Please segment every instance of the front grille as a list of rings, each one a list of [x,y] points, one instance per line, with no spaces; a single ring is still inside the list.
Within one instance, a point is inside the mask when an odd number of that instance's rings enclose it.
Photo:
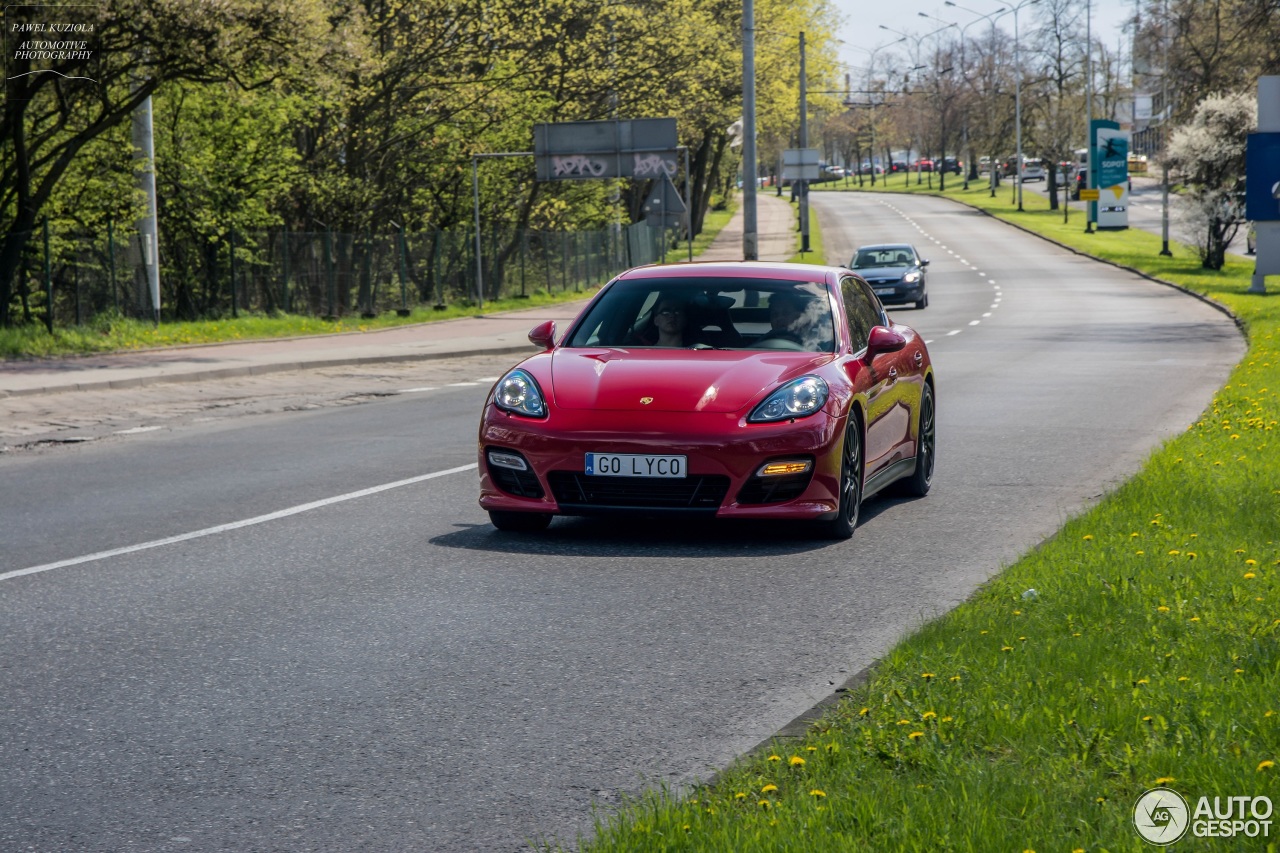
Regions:
[[[741,489],[738,496],[738,504],[759,504],[783,502],[793,500],[801,495],[807,489],[812,477],[812,469],[802,474],[796,475],[751,478]]]
[[[680,479],[588,476],[580,472],[554,471],[547,475],[552,494],[562,510],[618,509],[693,510],[716,510],[722,504],[730,484],[729,478],[724,476],[692,476]]]

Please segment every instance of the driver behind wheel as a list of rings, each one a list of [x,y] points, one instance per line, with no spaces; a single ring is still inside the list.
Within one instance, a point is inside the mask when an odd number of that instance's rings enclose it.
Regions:
[[[791,341],[806,350],[819,351],[829,347],[831,324],[828,307],[819,300],[800,291],[776,291],[770,295],[768,306],[771,330],[762,337],[760,341],[779,340]]]

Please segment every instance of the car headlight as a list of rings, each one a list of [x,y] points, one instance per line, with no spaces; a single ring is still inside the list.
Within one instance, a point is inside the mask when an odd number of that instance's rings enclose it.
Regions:
[[[534,417],[546,417],[547,411],[542,392],[533,377],[521,369],[514,369],[500,380],[495,389],[494,401],[498,408],[518,414]]]
[[[817,376],[804,376],[785,385],[774,392],[752,411],[747,420],[752,423],[762,423],[806,417],[820,410],[828,399],[828,387],[825,381]]]
[[[921,273],[918,271],[912,271],[904,275],[902,278],[903,283],[912,284],[918,282],[921,278]]]

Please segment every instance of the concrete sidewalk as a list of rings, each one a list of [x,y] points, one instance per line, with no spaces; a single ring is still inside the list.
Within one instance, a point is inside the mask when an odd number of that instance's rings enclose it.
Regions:
[[[365,332],[178,347],[99,355],[0,362],[0,397],[88,390],[133,388],[153,384],[260,375],[274,372],[344,365],[407,361],[486,354],[533,353],[527,335],[530,329],[549,318],[563,331],[586,303],[578,301],[553,306]],[[758,197],[759,256],[763,260],[785,260],[795,254],[794,213],[788,199],[762,193]],[[742,260],[742,208],[698,260]]]

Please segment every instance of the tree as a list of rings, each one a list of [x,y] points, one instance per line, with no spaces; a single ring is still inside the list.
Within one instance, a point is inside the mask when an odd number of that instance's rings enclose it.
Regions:
[[[327,44],[330,21],[320,3],[289,0],[224,0],[218,3],[194,3],[183,0],[118,0],[112,3],[79,7],[82,16],[77,22],[93,26],[93,50],[59,64],[57,73],[32,66],[32,60],[18,57],[9,68],[9,88],[0,121],[0,325],[9,325],[13,282],[24,249],[58,187],[87,146],[126,121],[158,87],[169,81],[221,82],[234,79],[249,89],[295,72]],[[7,22],[36,22],[37,6],[15,7]]]
[[[1223,267],[1226,248],[1241,224],[1239,205],[1240,181],[1245,172],[1245,154],[1248,133],[1257,127],[1256,99],[1248,93],[1207,97],[1197,105],[1189,123],[1174,129],[1166,153],[1168,166],[1179,174],[1189,190],[1185,214],[1202,236],[1196,243],[1203,267],[1216,270]]]

